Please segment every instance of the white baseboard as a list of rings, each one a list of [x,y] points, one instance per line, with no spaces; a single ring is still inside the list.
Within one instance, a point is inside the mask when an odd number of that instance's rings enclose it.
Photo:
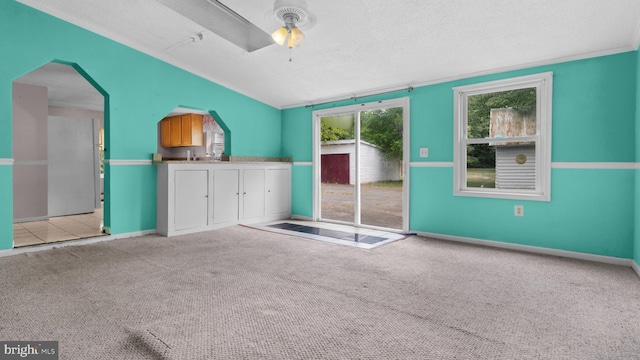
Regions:
[[[525,245],[486,240],[426,232],[415,232],[420,236],[465,243],[520,251],[554,256],[598,262],[621,266],[632,267],[635,262],[630,259],[621,258],[562,250]],[[640,277],[640,268],[637,271]]]
[[[155,229],[151,230],[104,236],[101,236],[83,239],[65,241],[53,243],[23,247],[5,250],[0,250],[0,257],[2,257],[41,251],[64,247],[90,244],[126,238],[130,238],[152,234],[157,234]]]
[[[280,213],[277,213],[255,218],[238,220],[219,223],[181,230],[177,230],[169,228],[165,224],[164,228],[156,227],[156,233],[162,236],[169,237],[204,232],[237,225],[244,225],[255,224],[279,220],[283,220],[291,218],[291,214],[288,212],[284,212]]]
[[[631,260],[631,266],[638,276],[640,277],[640,266],[633,260]]]
[[[419,236],[438,239],[492,247],[555,256],[598,262],[621,266],[631,267],[640,278],[640,266],[633,260],[614,257],[590,254],[525,245],[506,243],[495,241],[448,235],[435,233],[423,232],[414,232]],[[147,230],[143,231],[81,239],[41,245],[31,246],[5,250],[0,250],[0,257],[9,256],[46,250],[71,246],[83,245],[96,243],[120,239],[137,237],[147,235],[156,234],[156,230]],[[292,215],[291,219],[304,220],[309,221],[313,219],[305,216]]]
[[[313,221],[313,219],[314,218],[305,216],[292,214],[291,217],[291,219],[305,221]]]
[[[39,221],[44,221],[49,220],[49,216],[48,216],[44,215],[46,216],[32,217],[28,218],[24,218],[14,219],[14,223],[28,222]]]

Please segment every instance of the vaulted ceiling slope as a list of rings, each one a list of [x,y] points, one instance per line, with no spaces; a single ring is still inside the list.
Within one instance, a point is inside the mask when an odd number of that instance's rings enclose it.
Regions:
[[[533,1],[485,0],[307,0],[308,10],[317,20],[305,30],[306,40],[290,53],[288,49],[274,44],[251,52],[242,49],[155,0],[20,0],[25,4],[100,34],[275,107],[284,108],[457,78],[483,73],[604,54],[636,50],[640,39],[640,0],[537,0]],[[269,34],[282,25],[273,15],[273,0],[220,0],[227,6]],[[208,0],[187,0],[201,3]]]

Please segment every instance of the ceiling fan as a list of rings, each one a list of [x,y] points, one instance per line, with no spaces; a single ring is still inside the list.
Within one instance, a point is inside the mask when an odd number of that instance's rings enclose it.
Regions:
[[[155,0],[167,7],[199,24],[208,30],[216,34],[248,52],[252,52],[275,43],[283,45],[286,39],[288,48],[298,45],[305,37],[297,26],[306,21],[308,17],[304,0],[277,0],[274,5],[274,17],[284,22],[284,26],[271,35],[260,28],[218,0]]]

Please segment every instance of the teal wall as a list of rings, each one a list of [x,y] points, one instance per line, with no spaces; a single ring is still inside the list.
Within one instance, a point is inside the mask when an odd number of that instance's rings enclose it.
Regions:
[[[493,199],[453,196],[453,167],[414,167],[410,171],[410,230],[474,238],[625,258],[634,256],[635,170],[571,169],[552,169],[551,202]],[[453,162],[453,87],[549,71],[553,72],[552,162],[635,162],[636,85],[637,51],[495,74],[416,88],[410,94],[410,162]],[[283,153],[297,161],[310,161],[312,150],[311,135],[312,109],[296,108],[283,111]],[[524,205],[525,217],[515,217],[512,212],[515,204]],[[310,184],[298,185],[295,181],[311,181],[310,177],[293,178],[295,188],[308,189]],[[419,158],[420,147],[429,147],[429,159]],[[312,212],[312,204],[307,202],[306,209],[294,209],[307,214]],[[329,106],[351,105],[353,101],[344,101]],[[378,100],[366,97],[363,102]],[[408,96],[399,92],[394,97]]]
[[[311,109],[303,107],[291,109],[282,111],[282,150],[283,156],[289,157],[293,157],[294,162],[308,162],[312,161],[312,140],[313,142],[312,130]]]
[[[127,186],[111,189],[109,222],[105,222],[105,226],[110,226],[111,234],[127,233],[156,228],[156,223],[155,219],[156,211],[156,166],[111,166],[108,170],[110,174],[110,186],[113,187],[113,184],[127,184]]]
[[[108,107],[105,112],[106,146],[106,158],[120,160],[150,160],[157,147],[157,122],[177,106],[182,106],[215,112],[231,131],[232,141],[229,155],[281,157],[281,111],[110,40],[11,0],[0,2],[0,42],[7,53],[0,60],[0,159],[12,159],[11,83],[15,79],[53,60],[76,64],[101,86],[108,95]],[[148,165],[107,165],[105,177],[106,196],[105,207],[105,225],[110,226],[112,234],[125,233],[155,229],[155,190],[156,176],[155,167]],[[11,166],[0,166],[0,250],[12,247],[12,202],[8,201],[12,193]]]
[[[618,257],[629,258],[632,252],[634,199],[628,195],[634,184],[634,170],[574,170],[552,169],[552,202],[510,200],[452,196],[453,168],[411,168],[411,230],[520,244]],[[515,204],[524,205],[525,217],[514,217]],[[604,191],[592,191],[599,187]],[[628,191],[620,191],[621,187]]]
[[[292,170],[292,212],[297,215],[312,216],[312,137],[312,111],[373,101],[409,96],[411,100],[411,162],[453,162],[453,87],[547,71],[554,72],[552,161],[557,162],[634,162],[640,160],[640,125],[640,59],[637,51],[514,71],[420,87],[409,93],[403,91],[380,96],[341,101],[312,108],[303,107],[281,111],[95,34],[11,0],[0,2],[0,41],[12,55],[0,58],[0,159],[12,159],[11,106],[11,81],[53,60],[76,64],[101,86],[108,95],[108,104],[105,110],[107,159],[126,160],[148,160],[157,147],[156,122],[178,105],[216,112],[232,133],[230,155],[271,156],[291,156],[297,163]],[[551,202],[520,201],[452,196],[452,167],[411,167],[411,230],[537,246],[640,260],[640,234],[634,224],[640,224],[640,182],[635,170],[569,169],[553,168]],[[143,165],[106,165],[105,221],[114,234],[155,229],[155,167]],[[12,247],[12,166],[0,166],[0,250]],[[514,204],[524,205],[526,216],[517,218],[512,215]],[[430,147],[429,158],[419,158],[420,147]]]
[[[313,215],[312,211],[313,191],[313,172],[312,166],[300,165],[294,165],[292,168],[292,195],[291,212],[296,215],[311,218]]]
[[[633,258],[640,267],[640,170],[636,170],[635,193],[635,208],[634,227],[635,231],[634,244],[634,254]],[[635,133],[637,141],[636,142],[636,161],[640,161],[640,48],[636,53],[636,70],[635,74],[636,82],[636,123]]]

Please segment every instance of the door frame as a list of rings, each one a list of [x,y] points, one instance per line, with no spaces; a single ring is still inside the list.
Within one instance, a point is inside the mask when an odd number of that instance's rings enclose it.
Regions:
[[[99,206],[103,206],[102,220],[103,222],[103,233],[108,235],[111,224],[110,204],[111,200],[111,193],[109,185],[109,156],[106,152],[107,144],[110,144],[110,110],[109,93],[95,80],[76,62],[69,61],[58,59],[52,59],[41,64],[30,71],[21,75],[11,79],[11,85],[23,76],[32,72],[50,63],[55,63],[71,67],[102,95],[103,99],[102,136],[102,146],[104,154],[104,173],[102,178],[99,172],[100,153],[99,144],[97,133],[93,135],[94,143],[98,153],[95,164],[98,168],[98,176],[96,184],[96,210]],[[101,200],[100,187],[101,177],[104,182],[103,194],[105,196]],[[16,142],[16,134],[12,131],[11,136],[12,142]],[[47,216],[34,220],[48,220],[49,214],[47,210]],[[43,86],[48,88],[50,84],[38,84],[38,86]],[[14,111],[12,108],[11,115],[13,122]],[[15,95],[12,91],[11,96],[11,102]],[[12,240],[16,235],[12,232]],[[91,118],[95,125],[96,119]],[[14,198],[11,203],[13,209]],[[15,171],[12,176],[12,180],[15,175]],[[12,217],[12,223],[16,219]],[[16,155],[12,151],[12,156]],[[11,247],[16,247],[14,243]]]
[[[321,154],[320,123],[322,117],[351,113],[355,113],[355,153],[357,166],[359,157],[360,123],[359,112],[384,108],[403,107],[403,161],[402,166],[403,172],[402,207],[403,229],[393,229],[405,233],[409,232],[409,209],[410,151],[410,97],[404,97],[396,99],[380,101],[313,111],[312,115],[313,151],[313,221],[339,222],[321,218]],[[360,219],[360,180],[359,171],[357,168],[355,183],[355,199],[354,210],[356,214],[353,225],[359,227],[376,229],[376,226],[361,224]],[[386,228],[379,229],[390,230]]]

